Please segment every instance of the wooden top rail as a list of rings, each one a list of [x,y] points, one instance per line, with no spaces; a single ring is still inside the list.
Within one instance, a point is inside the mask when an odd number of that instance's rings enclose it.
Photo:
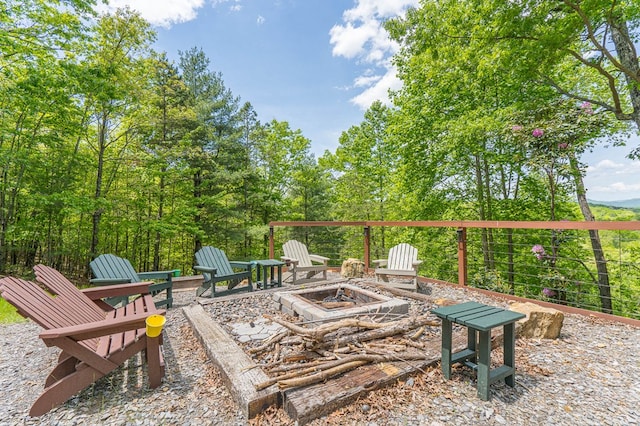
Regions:
[[[382,227],[386,226],[415,227],[440,227],[463,228],[500,228],[523,229],[566,229],[589,230],[640,230],[640,221],[482,221],[452,220],[450,221],[347,221],[343,222],[339,221],[274,221],[269,223],[269,227],[283,227],[287,226],[308,227],[330,226],[334,227],[343,226]]]

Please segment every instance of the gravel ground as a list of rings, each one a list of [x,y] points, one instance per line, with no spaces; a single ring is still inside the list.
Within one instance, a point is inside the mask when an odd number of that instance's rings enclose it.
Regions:
[[[516,351],[516,385],[513,389],[501,383],[493,384],[491,401],[478,400],[472,372],[465,368],[455,368],[452,380],[444,380],[437,365],[385,389],[375,390],[359,400],[311,423],[312,426],[331,425],[640,425],[640,328],[586,316],[566,314],[561,336],[558,340],[518,339]],[[65,404],[38,418],[28,417],[28,410],[41,391],[44,379],[55,363],[58,350],[44,346],[38,338],[39,327],[29,322],[0,326],[0,367],[4,376],[0,388],[0,425],[159,425],[196,425],[295,424],[282,409],[271,408],[253,420],[245,419],[186,322],[181,307],[196,302],[194,289],[175,292],[176,304],[168,313],[164,349],[168,372],[160,388],[149,391],[139,356],[132,358],[128,364],[78,394]],[[271,298],[262,291],[246,297],[204,305],[214,319],[223,324],[256,319],[272,308]],[[425,289],[434,300],[442,298],[460,302],[472,300],[506,307],[508,303],[459,288],[429,284]],[[408,299],[414,312],[428,310],[433,304]]]

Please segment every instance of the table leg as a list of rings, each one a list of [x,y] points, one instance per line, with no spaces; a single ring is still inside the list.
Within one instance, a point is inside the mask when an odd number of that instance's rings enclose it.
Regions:
[[[475,352],[476,354],[468,359],[473,363],[477,362],[477,332],[474,328],[467,327],[467,348],[470,350]]]
[[[256,268],[256,287],[259,288],[260,288],[261,276],[261,265],[257,265]]]
[[[450,379],[451,375],[451,368],[452,346],[452,324],[450,320],[442,318],[442,338],[441,361],[441,366],[443,374],[446,379]]]
[[[282,287],[282,265],[278,265],[277,268],[278,272],[277,285],[278,287]]]
[[[489,389],[490,381],[490,367],[491,345],[491,332],[490,331],[479,331],[479,344],[477,370],[477,389],[479,398],[486,401],[490,399]]]
[[[263,274],[262,289],[264,290],[268,288],[268,266],[264,266],[263,269]]]
[[[503,351],[504,365],[512,368],[513,374],[505,377],[505,383],[513,388],[515,385],[515,323],[511,323],[503,326],[504,346]]]

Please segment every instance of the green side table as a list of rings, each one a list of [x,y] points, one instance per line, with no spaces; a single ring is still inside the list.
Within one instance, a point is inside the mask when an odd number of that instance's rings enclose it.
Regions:
[[[515,322],[526,317],[523,314],[474,302],[469,302],[460,304],[438,308],[430,311],[442,320],[442,358],[441,362],[443,374],[446,379],[451,379],[451,365],[460,362],[477,372],[477,389],[479,398],[486,401],[490,399],[489,385],[503,378],[510,387],[515,387]],[[504,339],[503,349],[504,357],[504,364],[492,370],[490,366],[491,344],[491,329],[503,325]],[[452,354],[452,323],[460,324],[467,327],[467,348]]]
[[[286,263],[273,259],[266,259],[262,260],[255,260],[257,280],[256,281],[256,288],[265,289],[271,287],[282,287],[282,266]],[[277,269],[277,277],[276,279],[275,269]]]

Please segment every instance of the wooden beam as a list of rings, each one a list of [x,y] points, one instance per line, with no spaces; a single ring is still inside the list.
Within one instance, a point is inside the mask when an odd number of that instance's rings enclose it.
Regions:
[[[324,416],[356,400],[361,396],[375,389],[395,384],[399,380],[440,361],[441,353],[441,342],[439,337],[432,340],[424,350],[425,356],[424,360],[375,364],[363,366],[320,384],[283,391],[283,408],[288,415],[300,425],[307,424],[313,420]],[[461,350],[466,347],[466,333],[454,333],[453,342],[454,351]]]
[[[182,308],[185,316],[191,325],[196,335],[202,344],[208,356],[219,370],[226,385],[235,400],[247,418],[252,418],[270,406],[280,404],[278,387],[274,385],[261,391],[256,391],[255,385],[270,379],[246,354],[226,332],[220,325],[213,321],[211,316],[199,305],[192,305]]]

